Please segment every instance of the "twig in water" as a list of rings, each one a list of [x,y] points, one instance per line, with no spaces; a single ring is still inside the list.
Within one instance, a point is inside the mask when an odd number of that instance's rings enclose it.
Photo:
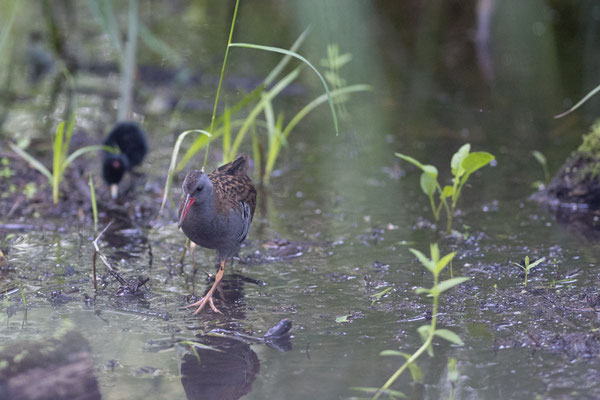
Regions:
[[[107,268],[110,274],[118,280],[121,285],[127,286],[127,282],[120,276],[110,264],[108,260],[105,255],[101,253],[98,245],[98,241],[101,237],[111,225],[113,221],[110,221],[107,225],[100,233],[93,242],[95,249],[95,256],[98,255]]]

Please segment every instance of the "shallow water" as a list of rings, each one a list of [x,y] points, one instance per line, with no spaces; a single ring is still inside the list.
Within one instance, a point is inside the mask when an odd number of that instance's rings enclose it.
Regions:
[[[379,387],[402,364],[400,359],[378,355],[387,348],[412,353],[421,343],[416,329],[430,319],[431,302],[413,289],[432,285],[431,278],[408,250],[413,247],[426,253],[430,243],[438,242],[443,254],[454,250],[453,274],[472,279],[441,298],[438,327],[451,329],[463,339],[464,347],[436,340],[434,357],[423,356],[417,361],[424,375],[424,385],[413,384],[407,372],[392,387],[414,398],[438,399],[451,396],[447,363],[454,356],[460,376],[453,391],[455,398],[595,398],[600,396],[600,339],[597,334],[597,266],[600,249],[590,230],[562,222],[530,199],[532,181],[541,179],[542,171],[530,154],[533,149],[545,152],[552,172],[578,143],[586,121],[554,122],[549,117],[567,100],[555,81],[541,104],[530,105],[544,86],[499,68],[495,87],[469,81],[481,79],[475,68],[442,67],[441,77],[401,58],[420,52],[399,47],[387,73],[381,70],[389,52],[365,66],[373,49],[361,42],[347,43],[343,28],[335,37],[359,58],[354,75],[375,85],[374,92],[355,96],[347,105],[337,136],[325,109],[299,124],[281,155],[269,187],[260,193],[252,228],[238,260],[226,268],[221,316],[207,310],[195,318],[185,306],[211,286],[206,275],[214,273],[214,252],[198,248],[178,265],[186,238],[176,227],[174,210],[168,208],[157,217],[160,191],[176,133],[201,122],[208,109],[183,110],[177,117],[146,116],[153,151],[142,171],[145,175],[144,198],[136,211],[145,215],[129,224],[116,224],[98,241],[102,251],[124,279],[150,278],[135,294],[128,294],[97,259],[99,290],[93,289],[92,270],[94,232],[87,218],[80,221],[51,218],[2,218],[1,223],[32,223],[36,229],[19,230],[3,225],[1,246],[10,260],[0,288],[8,293],[0,303],[0,341],[9,344],[19,339],[50,337],[59,326],[71,326],[89,341],[103,399],[164,398],[324,399],[360,396],[350,387]],[[469,178],[453,227],[460,233],[449,238],[432,229],[428,199],[420,192],[418,172],[392,155],[396,150],[437,166],[445,180],[451,155],[464,143],[496,155],[497,161]],[[106,99],[80,95],[80,122],[96,137],[97,114],[107,114]],[[231,59],[233,73],[227,95],[233,99],[261,65],[234,80],[250,61],[240,58]],[[286,317],[293,322],[290,339],[262,341],[267,330]],[[306,93],[315,93],[305,81],[284,97],[290,116]],[[548,260],[532,271],[526,288],[520,269],[513,264],[526,256]],[[8,120],[5,129],[24,124],[40,109],[26,104]],[[204,87],[189,95],[195,102],[212,100],[212,65]],[[534,75],[542,55],[518,69]],[[197,349],[200,365],[189,342],[202,343],[222,351]],[[340,22],[317,21],[314,35]],[[302,25],[312,12],[302,8],[295,23]],[[101,215],[101,229],[115,216],[105,209]],[[242,22],[262,18],[246,9]],[[387,288],[393,289],[379,300],[371,296]],[[252,30],[242,23],[239,31],[250,38]],[[397,26],[382,23],[384,31],[390,34]],[[20,286],[27,300],[26,312],[18,290]],[[209,165],[217,166],[217,145]],[[180,192],[176,184],[172,197],[178,199]],[[576,79],[566,72],[562,82]],[[130,212],[137,202],[129,200]],[[274,241],[286,247],[273,248]]]

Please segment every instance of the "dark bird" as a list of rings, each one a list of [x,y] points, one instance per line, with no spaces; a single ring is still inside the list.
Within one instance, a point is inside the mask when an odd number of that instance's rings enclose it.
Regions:
[[[201,300],[188,306],[197,308],[193,315],[198,314],[208,303],[213,311],[221,313],[215,306],[212,298],[215,290],[223,277],[226,260],[234,256],[239,252],[240,246],[246,237],[254,214],[256,202],[256,191],[251,180],[247,175],[248,165],[248,156],[240,155],[233,161],[218,168],[210,174],[197,170],[189,172],[185,177],[182,187],[184,196],[179,207],[179,221],[178,225],[189,239],[198,245],[207,248],[216,250],[219,267],[213,286]]]
[[[113,128],[104,142],[103,145],[114,148],[115,152],[104,151],[103,168],[103,175],[104,179],[110,186],[111,195],[114,200],[117,196],[118,192],[118,184],[122,179],[125,173],[142,162],[148,151],[148,147],[145,133],[137,123],[130,121],[125,121],[116,124]]]

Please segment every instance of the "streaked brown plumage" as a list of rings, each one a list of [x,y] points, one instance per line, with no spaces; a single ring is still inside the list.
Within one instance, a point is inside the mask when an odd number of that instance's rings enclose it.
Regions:
[[[233,161],[218,168],[210,174],[206,174],[201,171],[192,171],[187,174],[182,186],[184,197],[179,208],[179,225],[187,237],[200,246],[216,250],[220,266],[213,286],[207,294],[199,301],[187,307],[199,306],[194,315],[200,312],[208,303],[215,312],[220,312],[213,304],[212,295],[222,278],[226,260],[236,255],[248,232],[254,213],[256,202],[256,191],[251,180],[247,175],[248,165],[248,156],[241,155]]]

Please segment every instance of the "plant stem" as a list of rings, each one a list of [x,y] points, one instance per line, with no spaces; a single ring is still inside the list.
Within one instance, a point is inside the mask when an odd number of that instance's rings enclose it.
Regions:
[[[130,117],[132,105],[133,79],[135,64],[135,58],[137,41],[138,23],[138,0],[129,0],[128,21],[128,31],[127,42],[125,50],[125,54],[119,54],[122,59],[121,65],[123,69],[122,71],[123,75],[120,93],[120,102],[118,110],[118,120],[123,120]]]
[[[453,213],[454,209],[452,208],[451,212],[447,210],[447,221],[446,234],[448,234],[448,236],[451,232],[452,223],[453,219]]]
[[[394,373],[376,393],[372,400],[377,400],[384,391],[388,389],[409,365],[419,358],[422,353],[425,352],[432,342],[434,337],[436,324],[439,293],[438,294],[433,295],[433,304],[431,324],[428,336],[420,348],[408,358],[404,364]],[[438,276],[434,273],[434,287],[436,287],[438,283]]]
[[[439,208],[437,211],[436,209],[433,197],[433,195],[432,195],[430,196],[429,197],[430,203],[434,217],[434,218],[436,222],[437,223],[439,219]]]
[[[228,57],[229,50],[232,40],[239,3],[239,0],[236,0],[230,31],[223,62],[219,81],[212,114],[210,127],[208,131],[211,135],[213,131],[218,102],[220,93],[225,70]],[[210,137],[206,146],[205,155],[202,170],[204,170],[206,165],[210,143]]]

